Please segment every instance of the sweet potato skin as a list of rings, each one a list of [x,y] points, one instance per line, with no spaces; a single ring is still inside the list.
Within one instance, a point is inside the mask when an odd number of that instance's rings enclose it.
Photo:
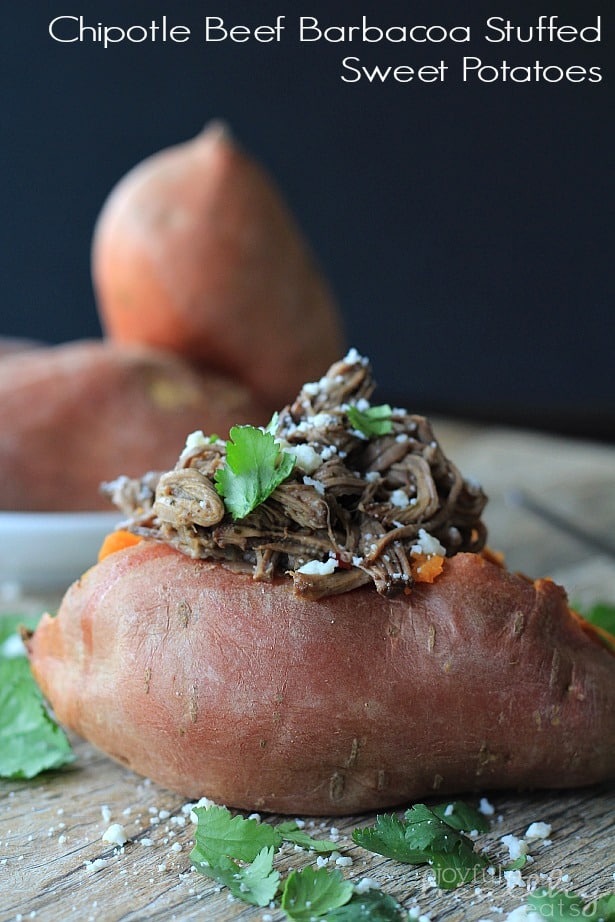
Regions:
[[[288,813],[345,814],[384,808],[431,795],[498,788],[563,787],[597,782],[615,775],[615,658],[569,615],[563,591],[550,581],[530,583],[475,555],[461,554],[447,561],[443,574],[432,584],[417,585],[410,594],[386,600],[367,588],[312,603],[295,598],[284,580],[268,586],[210,563],[191,560],[164,545],[146,541],[105,558],[69,589],[56,619],[45,617],[28,644],[33,672],[60,721],[125,765],[191,798],[204,795],[232,807]]]
[[[265,423],[271,413],[242,386],[215,373],[198,371],[177,357],[145,347],[124,347],[93,340],[35,349],[4,357],[0,363],[0,508],[5,510],[42,511],[110,510],[109,501],[100,494],[100,483],[122,474],[139,477],[146,471],[172,468],[187,434],[195,428],[225,436],[235,422]]]
[[[317,380],[343,351],[341,321],[335,299],[281,193],[265,170],[235,144],[223,127],[215,122],[193,139],[158,152],[132,168],[112,190],[97,220],[92,243],[92,274],[102,326],[109,337],[118,342],[147,344],[174,352],[246,383],[253,391],[281,406],[292,400],[305,381]]]

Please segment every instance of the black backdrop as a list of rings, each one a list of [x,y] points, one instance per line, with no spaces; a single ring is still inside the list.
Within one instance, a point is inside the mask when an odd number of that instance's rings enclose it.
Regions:
[[[440,410],[537,424],[599,436],[612,434],[615,418],[612,303],[612,221],[613,15],[605,2],[514,3],[370,2],[248,2],[74,1],[41,0],[16,5],[4,16],[1,41],[2,105],[1,185],[2,335],[34,336],[52,342],[100,334],[89,274],[89,247],[95,218],[109,189],[133,164],[154,151],[192,136],[213,116],[226,119],[239,141],[272,172],[313,245],[342,305],[348,341],[370,356],[383,392],[404,397],[418,411]],[[473,26],[473,44],[299,43],[294,26],[300,16],[317,16],[321,25],[359,24],[361,15],[380,26],[425,23]],[[54,15],[82,15],[89,24],[141,25],[165,14],[174,23],[190,25],[195,38],[186,44],[122,44],[104,49],[99,43],[54,43],[47,28]],[[484,61],[601,66],[601,83],[463,83],[459,73],[462,55],[477,55]],[[499,15],[525,27],[554,12],[561,22],[583,27],[602,15],[601,43],[488,44],[483,40],[485,17]],[[445,83],[341,82],[343,57],[357,56],[365,66],[446,62],[450,67]],[[203,43],[200,32],[205,16],[222,16],[227,24],[271,24],[283,13],[288,27],[281,43]]]

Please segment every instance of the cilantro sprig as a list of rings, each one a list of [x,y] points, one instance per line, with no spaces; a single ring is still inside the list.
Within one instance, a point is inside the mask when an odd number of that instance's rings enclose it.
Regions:
[[[194,847],[189,858],[197,871],[210,877],[227,886],[233,895],[257,906],[266,906],[273,900],[278,890],[280,875],[273,867],[274,856],[285,840],[319,852],[330,852],[336,849],[335,843],[323,840],[315,840],[301,830],[296,822],[290,821],[275,826],[255,819],[247,819],[239,815],[233,816],[226,807],[212,806],[194,809],[198,820]]]
[[[235,897],[257,906],[276,905],[291,922],[408,922],[408,915],[393,897],[377,889],[355,887],[336,869],[309,866],[291,871],[285,879],[273,866],[274,855],[286,841],[321,853],[337,851],[334,841],[313,839],[295,820],[275,825],[234,815],[224,807],[195,808],[198,824],[191,860],[197,870],[227,886]],[[485,856],[474,851],[474,843],[462,831],[487,832],[491,825],[483,814],[460,800],[429,807],[418,803],[406,811],[402,820],[395,814],[379,815],[374,826],[355,829],[352,836],[355,843],[369,850],[404,863],[427,864],[435,871],[437,884],[444,890],[472,881],[477,871],[490,864]],[[593,922],[615,922],[615,892],[590,902],[566,892],[539,890],[527,897],[527,905],[540,915],[558,922],[570,922],[581,917]]]
[[[281,483],[290,475],[296,460],[292,454],[281,450],[272,433],[252,426],[233,426],[230,431],[230,438],[226,443],[226,465],[215,472],[215,483],[216,489],[234,520],[241,519],[267,499],[276,488]]]
[[[308,922],[316,917],[327,922],[400,922],[405,916],[395,900],[377,889],[360,894],[350,882],[346,881],[338,869],[305,867],[291,872],[282,883],[280,873],[273,867],[274,855],[286,841],[319,854],[336,852],[337,842],[313,838],[293,820],[274,825],[254,819],[246,819],[240,815],[233,816],[227,808],[213,805],[206,808],[195,808],[197,823],[195,844],[189,857],[196,870],[226,886],[235,897],[259,907],[267,906],[278,897],[286,918],[295,922]]]
[[[18,617],[2,617],[0,621],[0,777],[12,779],[31,779],[43,771],[58,768],[74,759],[69,740],[49,714],[40,691],[34,680],[24,651],[19,651],[16,628],[28,620]],[[30,619],[32,627],[36,625]]]
[[[392,431],[392,408],[387,404],[369,407],[361,411],[356,405],[352,404],[347,407],[346,413],[351,426],[362,433],[367,437],[376,437],[388,434]]]
[[[486,831],[487,825],[484,816],[462,803],[458,802],[451,804],[443,804],[431,809],[423,804],[418,804],[406,811],[403,820],[394,814],[379,815],[374,826],[354,830],[352,837],[354,842],[368,850],[404,863],[430,865],[434,871],[438,886],[443,889],[452,889],[473,879],[480,870],[488,865],[487,857],[474,851],[474,842],[460,830]]]

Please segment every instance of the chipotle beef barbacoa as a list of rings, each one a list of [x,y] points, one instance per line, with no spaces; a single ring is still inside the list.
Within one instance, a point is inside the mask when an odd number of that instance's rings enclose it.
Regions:
[[[479,486],[465,479],[444,455],[426,418],[387,405],[374,407],[369,402],[375,387],[368,361],[353,349],[317,382],[305,384],[294,403],[284,408],[267,427],[282,452],[292,455],[295,463],[290,473],[265,500],[241,519],[232,518],[216,488],[215,475],[226,465],[227,441],[198,432],[190,435],[173,471],[147,474],[140,481],[122,477],[102,488],[129,519],[124,525],[136,534],[162,540],[193,558],[215,559],[236,570],[252,571],[254,579],[267,581],[287,573],[292,578],[295,592],[311,599],[344,592],[371,581],[382,595],[409,588],[428,571],[437,573],[433,562],[462,551],[479,552],[484,546],[487,533],[480,517],[487,499]]]

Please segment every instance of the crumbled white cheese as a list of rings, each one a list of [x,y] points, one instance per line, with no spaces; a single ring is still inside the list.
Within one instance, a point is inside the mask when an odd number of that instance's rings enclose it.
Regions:
[[[440,555],[444,556],[447,553],[445,549],[436,538],[428,533],[425,529],[421,528],[418,534],[418,541],[411,547],[411,554]]]
[[[454,805],[455,804],[452,803],[448,804],[444,811],[444,816],[451,816],[454,812]]]
[[[501,838],[503,845],[507,847],[509,852],[509,857],[513,861],[527,854],[527,842],[513,835],[506,835]]]
[[[533,822],[528,828],[524,837],[526,841],[531,841],[541,839],[547,839],[551,832],[551,825],[543,822]]]
[[[389,497],[389,500],[391,504],[399,508],[406,508],[409,504],[410,500],[408,494],[402,489],[400,488],[393,491],[392,492]]]
[[[349,867],[353,865],[353,858],[349,856],[341,856],[337,858],[335,862],[337,866],[345,867]]]
[[[368,364],[368,359],[364,357],[360,354],[356,348],[351,347],[348,351],[343,361],[347,364],[359,364],[364,366]]]
[[[495,813],[495,809],[493,805],[488,801],[488,799],[483,797],[480,801],[479,807],[478,808],[479,812],[486,816],[490,816]]]
[[[366,482],[371,483],[379,480],[381,475],[378,471],[369,471],[365,473],[364,478]]]
[[[111,811],[108,805],[101,805],[101,812],[102,818],[105,823],[109,823],[111,819]]]
[[[307,475],[304,475],[303,482],[305,485],[313,487],[319,494],[324,495],[325,491],[325,487],[322,482],[314,479]]]
[[[206,797],[201,797],[198,802],[184,804],[181,812],[189,814],[191,822],[196,825],[198,822],[198,815],[194,812],[196,808],[206,808],[212,806],[216,806],[215,802]]]
[[[203,448],[209,443],[209,439],[207,438],[202,430],[195,430],[187,436],[185,444],[184,451],[189,451],[193,449],[198,449]]]
[[[516,869],[514,870],[504,870],[503,874],[508,889],[512,889],[516,887],[524,887],[524,882],[520,870]]]
[[[287,443],[285,446],[280,443],[285,452],[296,458],[296,467],[310,475],[321,466],[323,462],[323,458],[311,445],[305,444],[292,445]]]
[[[354,888],[356,892],[360,894],[366,892],[371,889],[378,889],[379,885],[377,881],[372,878],[364,877],[356,884]]]
[[[334,444],[323,447],[320,452],[320,456],[323,461],[327,461],[337,453],[337,448]],[[340,457],[342,457],[343,453],[340,453]]]
[[[110,825],[102,835],[102,840],[109,843],[120,847],[124,845],[128,838],[126,835],[124,827],[120,823],[115,823]]]
[[[365,412],[370,409],[370,402],[365,398],[359,398],[355,404],[357,410],[361,412]]]
[[[302,389],[305,394],[309,396],[317,396],[321,391],[321,387],[320,382],[307,382],[303,385]]]
[[[331,557],[324,562],[316,560],[309,561],[299,568],[296,572],[308,575],[329,575],[333,573],[337,567],[337,562],[335,558]]]

